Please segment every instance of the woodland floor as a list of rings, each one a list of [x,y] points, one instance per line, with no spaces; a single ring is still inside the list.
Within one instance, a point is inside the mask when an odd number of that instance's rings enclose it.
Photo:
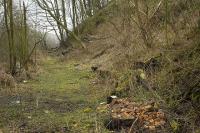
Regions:
[[[89,66],[85,65],[80,62],[74,61],[61,62],[57,57],[47,56],[39,65],[40,68],[38,76],[37,76],[32,80],[27,81],[27,83],[20,84],[18,88],[14,91],[10,90],[9,92],[4,90],[0,93],[0,132],[96,132],[100,131],[103,132],[107,132],[103,127],[103,118],[96,113],[96,108],[100,102],[105,101],[105,97],[101,89],[93,84],[93,80],[95,76],[91,71]]]

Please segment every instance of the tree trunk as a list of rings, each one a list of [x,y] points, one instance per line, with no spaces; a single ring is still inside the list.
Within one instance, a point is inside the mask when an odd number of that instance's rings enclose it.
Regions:
[[[10,66],[10,70],[11,74],[13,74],[14,75],[16,71],[16,50],[14,42],[14,27],[13,12],[13,1],[11,0],[4,0],[4,11],[5,23],[7,31],[9,46],[9,54]]]

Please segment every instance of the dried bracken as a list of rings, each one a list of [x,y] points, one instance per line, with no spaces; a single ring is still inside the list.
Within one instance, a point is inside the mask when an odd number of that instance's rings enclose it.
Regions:
[[[0,71],[0,86],[5,87],[15,87],[16,85],[15,78],[14,80],[13,76],[11,76],[11,75],[6,73],[5,71],[1,70]]]
[[[160,109],[157,108],[155,103],[154,102],[144,103],[146,104],[141,104],[134,102],[131,101],[127,99],[114,99],[108,106],[111,112],[111,118],[112,124],[117,124],[115,123],[119,124],[114,126],[118,129],[129,129],[130,131],[137,128],[138,127],[141,129],[148,131],[154,131],[159,130],[165,126],[166,122],[166,120],[164,112]]]

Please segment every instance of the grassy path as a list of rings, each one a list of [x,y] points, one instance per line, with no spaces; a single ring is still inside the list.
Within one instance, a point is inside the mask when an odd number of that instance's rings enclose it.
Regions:
[[[25,84],[21,86],[23,91],[18,92],[17,94],[3,95],[0,94],[0,130],[7,132],[11,131],[18,132],[83,132],[106,132],[102,127],[101,116],[97,115],[95,110],[96,106],[100,103],[104,96],[99,88],[91,84],[91,80],[95,77],[90,71],[89,67],[82,65],[77,62],[72,61],[67,63],[61,63],[58,59],[48,56],[41,64],[41,73],[33,80],[29,81]]]

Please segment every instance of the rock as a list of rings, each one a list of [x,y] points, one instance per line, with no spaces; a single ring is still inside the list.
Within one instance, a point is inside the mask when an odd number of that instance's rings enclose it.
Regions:
[[[27,80],[28,78],[29,80],[30,75],[28,75],[26,70],[25,69],[21,69],[15,76],[16,80],[19,82],[23,82]]]
[[[107,98],[107,104],[109,104],[115,99],[117,99],[117,96],[110,96],[108,97]]]
[[[98,68],[97,66],[92,66],[91,69],[93,72],[96,72]]]
[[[18,99],[16,102],[15,100],[16,104],[20,104],[21,103]]]
[[[161,66],[162,66],[160,60],[161,54],[160,56],[151,58],[148,60],[144,62],[140,61],[138,61],[134,62],[132,66],[130,67],[134,70],[141,69],[146,72],[146,73],[151,74],[159,70],[160,70]]]
[[[44,113],[49,114],[50,112],[48,110],[44,110]]]
[[[23,80],[23,83],[27,83],[28,81],[27,80]]]
[[[149,74],[153,73],[157,71],[161,68],[161,64],[159,60],[157,59],[159,58],[154,57],[156,58],[151,58],[151,59],[145,62],[145,71],[149,73]]]
[[[63,50],[63,51],[60,53],[64,56],[69,53],[71,49],[68,48],[68,49]]]
[[[106,104],[106,102],[101,102],[100,105],[102,105]]]

